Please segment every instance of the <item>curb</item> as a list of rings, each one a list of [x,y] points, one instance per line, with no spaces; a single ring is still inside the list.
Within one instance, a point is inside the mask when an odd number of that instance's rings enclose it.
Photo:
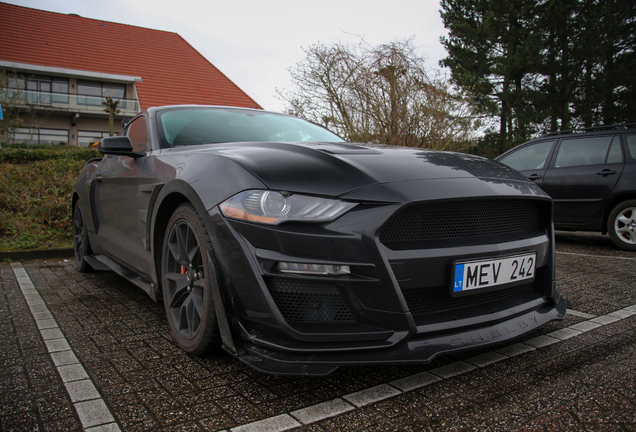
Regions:
[[[0,251],[0,262],[11,261],[26,261],[42,259],[53,259],[74,257],[74,252],[73,248],[58,248],[54,249],[36,249],[16,251]]]

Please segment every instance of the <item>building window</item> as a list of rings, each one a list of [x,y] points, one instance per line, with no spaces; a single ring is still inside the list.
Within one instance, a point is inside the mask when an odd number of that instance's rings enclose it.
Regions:
[[[68,104],[69,100],[68,91],[69,87],[68,80],[62,78],[52,77],[41,77],[35,76],[26,78],[20,77],[14,78],[10,78],[8,83],[10,88],[17,89],[20,93],[20,98],[28,103],[37,105]]]
[[[116,100],[121,100],[125,99],[125,94],[126,86],[124,85],[109,83],[105,83],[86,81],[78,81],[77,91],[78,95],[78,104],[93,105],[102,105],[103,98],[109,96]]]
[[[52,81],[52,101],[55,105],[56,103],[63,104],[69,104],[69,95],[68,97],[69,89],[69,85],[68,80],[64,80],[55,78]]]
[[[69,140],[69,130],[47,129],[39,129],[17,128],[14,135],[13,143],[36,144],[67,144]]]
[[[78,146],[83,147],[89,147],[94,144],[98,144],[102,138],[109,136],[109,132],[91,131],[77,131],[78,139]]]

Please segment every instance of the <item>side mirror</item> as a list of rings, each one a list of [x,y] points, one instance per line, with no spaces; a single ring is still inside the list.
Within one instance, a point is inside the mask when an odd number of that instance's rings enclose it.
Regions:
[[[110,137],[102,138],[100,145],[98,149],[100,153],[107,155],[115,155],[128,156],[134,158],[141,157],[147,155],[143,152],[137,152],[133,151],[132,143],[129,137],[125,136],[114,136]]]

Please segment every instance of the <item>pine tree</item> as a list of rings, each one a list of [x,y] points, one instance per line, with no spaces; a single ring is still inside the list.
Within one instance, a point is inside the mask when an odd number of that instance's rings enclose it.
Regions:
[[[441,40],[450,55],[442,61],[442,65],[450,68],[454,82],[463,87],[471,88],[476,94],[482,110],[499,120],[497,143],[499,152],[503,151],[512,143],[523,141],[533,130],[534,113],[526,107],[532,95],[533,86],[530,77],[537,71],[542,43],[541,36],[533,32],[537,19],[535,2],[530,0],[441,0],[441,15],[445,25],[449,30],[449,36]]]

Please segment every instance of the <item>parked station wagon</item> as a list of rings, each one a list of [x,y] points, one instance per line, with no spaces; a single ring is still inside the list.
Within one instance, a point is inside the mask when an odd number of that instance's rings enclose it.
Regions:
[[[516,147],[500,156],[497,160],[519,171],[550,195],[554,200],[554,221],[556,229],[569,230],[608,232],[615,245],[625,250],[636,250],[636,130],[635,125],[620,125],[549,134]]]

